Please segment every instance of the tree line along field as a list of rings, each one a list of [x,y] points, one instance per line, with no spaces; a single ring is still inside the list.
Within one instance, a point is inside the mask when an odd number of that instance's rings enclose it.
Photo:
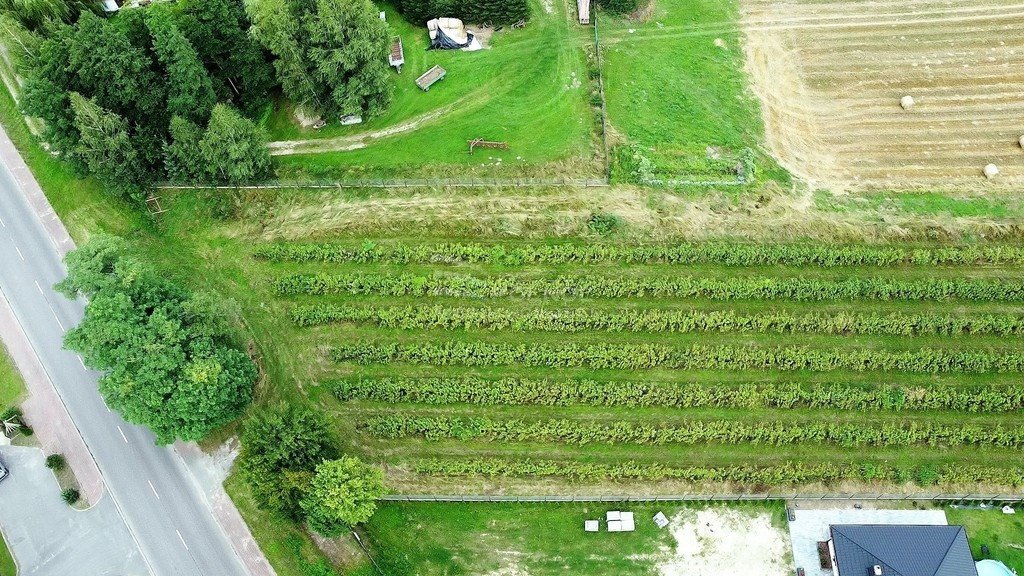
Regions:
[[[546,243],[488,244],[384,240],[363,242],[261,244],[250,255],[288,331],[289,346],[317,384],[313,388],[351,449],[386,466],[390,486],[401,492],[668,493],[727,485],[740,489],[851,487],[864,492],[921,487],[1010,489],[1024,481],[1024,471],[1014,457],[1024,443],[1024,389],[1019,383],[1024,361],[1018,342],[1024,333],[1024,252],[1015,247],[916,247],[701,244],[665,246]]]

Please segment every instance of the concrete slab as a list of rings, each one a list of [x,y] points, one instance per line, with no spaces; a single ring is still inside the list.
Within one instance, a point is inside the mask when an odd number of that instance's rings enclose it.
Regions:
[[[11,471],[9,477],[0,483],[0,529],[19,567],[19,576],[66,576],[72,574],[96,576],[144,576],[149,574],[142,557],[110,498],[103,498],[89,510],[79,511],[68,506],[60,499],[60,489],[53,475],[45,466],[44,454],[40,449],[28,447],[0,446],[0,456]]]
[[[834,509],[794,509],[795,520],[789,523],[789,527],[795,567],[804,569],[806,576],[833,576],[833,571],[821,569],[817,549],[817,542],[829,540],[829,526],[836,524],[886,524],[909,525],[947,525],[945,512],[940,510],[896,510],[838,508]]]

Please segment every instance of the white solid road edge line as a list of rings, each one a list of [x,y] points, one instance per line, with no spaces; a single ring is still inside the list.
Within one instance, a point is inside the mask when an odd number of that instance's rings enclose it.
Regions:
[[[190,550],[189,549],[180,531],[176,530],[176,533],[179,538],[179,539],[186,550]]]

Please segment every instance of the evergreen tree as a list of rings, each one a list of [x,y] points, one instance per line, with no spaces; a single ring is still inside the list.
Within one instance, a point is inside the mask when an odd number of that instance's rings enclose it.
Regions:
[[[271,160],[266,146],[267,138],[263,130],[229,106],[221,104],[216,106],[212,112],[209,124],[200,144],[200,151],[207,176],[213,182],[236,185],[254,182],[267,178],[271,173]]]
[[[141,164],[133,146],[126,121],[116,113],[102,109],[96,102],[77,93],[70,93],[70,105],[74,115],[74,125],[79,135],[78,143],[75,148],[75,154],[89,170],[112,191],[127,198],[141,200],[147,178],[145,169]]]
[[[165,145],[165,167],[171,181],[181,183],[197,183],[203,181],[207,173],[202,158],[201,142],[203,135],[203,129],[186,119],[176,116],[171,121],[169,130],[171,141]]]
[[[207,120],[216,100],[211,81],[199,59],[197,52],[177,27],[166,10],[151,9],[147,14],[146,23],[152,37],[153,48],[159,62],[166,70],[168,89],[167,112],[173,116],[179,116],[200,124]]]

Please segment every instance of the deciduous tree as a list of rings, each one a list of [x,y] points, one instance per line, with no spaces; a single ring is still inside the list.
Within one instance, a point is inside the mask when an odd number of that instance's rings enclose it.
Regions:
[[[386,492],[381,469],[363,462],[357,458],[345,456],[339,459],[326,461],[318,465],[309,488],[302,500],[301,505],[310,528],[324,536],[331,537],[339,535],[346,526],[352,526],[369,520],[376,509],[377,502]]]

